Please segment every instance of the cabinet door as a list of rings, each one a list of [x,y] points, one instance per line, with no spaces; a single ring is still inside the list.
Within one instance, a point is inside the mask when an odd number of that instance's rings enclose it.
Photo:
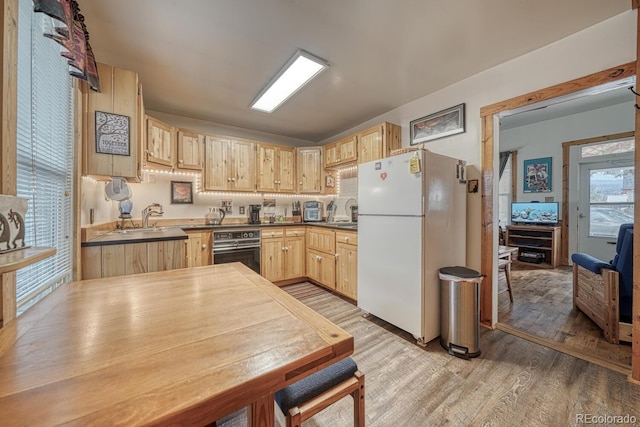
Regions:
[[[357,299],[357,246],[340,243],[336,243],[336,291],[352,299]]]
[[[255,143],[246,141],[234,141],[231,145],[233,164],[231,178],[232,190],[241,191],[254,191],[256,187],[255,156]]]
[[[338,146],[337,154],[338,156],[337,163],[341,164],[357,160],[357,137],[354,135],[339,141]]]
[[[329,143],[324,148],[324,167],[330,167],[335,165],[338,161],[338,147],[337,143]]]
[[[309,227],[307,230],[307,247],[320,251],[330,253],[332,254],[335,253],[335,234],[334,230],[318,227]]]
[[[140,112],[140,103],[138,87],[138,76],[135,72],[114,67],[105,64],[97,63],[98,72],[101,77],[101,92],[91,91],[86,84],[81,84],[82,97],[83,123],[82,133],[84,142],[83,159],[83,173],[103,179],[112,176],[122,176],[132,181],[139,182],[141,177],[139,173],[141,160],[139,156],[142,142],[139,138]],[[109,138],[109,133],[100,128],[100,124],[96,123],[96,111],[129,117],[128,130],[129,136],[128,155],[109,154],[109,143],[105,140]],[[97,141],[96,134],[104,136]]]
[[[183,169],[198,170],[202,170],[202,154],[204,142],[204,136],[192,131],[186,130],[179,130],[177,133],[177,167]]]
[[[147,146],[146,150],[147,158],[147,163],[171,167],[173,166],[174,156],[173,150],[175,134],[175,129],[169,125],[151,117],[147,116]]]
[[[358,163],[363,163],[375,160],[381,159],[384,157],[383,144],[383,136],[382,127],[375,127],[358,134],[358,144],[359,148],[358,159]]]
[[[298,193],[320,193],[322,189],[321,185],[322,175],[322,147],[310,147],[306,148],[297,148],[297,169]]]
[[[257,176],[257,191],[275,192],[277,188],[277,165],[277,147],[263,144],[257,144],[257,160],[256,164]]]
[[[295,182],[296,176],[295,171],[296,167],[295,162],[295,149],[287,147],[279,147],[278,152],[278,178],[277,176],[278,184],[278,190],[282,192],[294,192],[296,187]]]
[[[201,251],[202,242],[201,233],[188,233],[187,253],[186,256],[187,267],[193,267],[200,266],[204,265],[202,258],[202,249]]]
[[[209,135],[205,137],[205,159],[204,182],[204,189],[210,191],[223,191],[231,188],[231,181],[229,175],[229,166],[230,160],[228,157],[228,147],[230,144],[230,140]]]
[[[335,274],[336,268],[336,262],[335,255],[321,252],[319,258],[318,263],[319,265],[318,269],[320,278],[319,277],[319,282],[324,285],[334,290],[336,286]]]
[[[306,275],[308,278],[317,282],[320,282],[320,273],[319,269],[320,265],[319,263],[320,253],[317,251],[306,248],[306,254],[305,267]]]
[[[274,239],[263,239],[261,246],[261,275],[270,281],[278,281],[284,279],[284,254],[285,250],[284,239],[280,238]]]
[[[305,276],[305,238],[303,234],[299,237],[287,237],[285,241],[285,267],[284,278],[287,279],[303,277]]]

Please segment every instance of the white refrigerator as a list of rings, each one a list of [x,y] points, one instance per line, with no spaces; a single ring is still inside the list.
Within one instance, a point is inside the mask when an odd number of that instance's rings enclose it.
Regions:
[[[439,269],[448,266],[466,266],[466,184],[460,180],[461,168],[458,160],[423,150],[419,150],[359,165],[358,170],[358,307],[410,333],[423,345],[440,335],[440,294]],[[411,170],[412,164],[419,163],[419,171]]]

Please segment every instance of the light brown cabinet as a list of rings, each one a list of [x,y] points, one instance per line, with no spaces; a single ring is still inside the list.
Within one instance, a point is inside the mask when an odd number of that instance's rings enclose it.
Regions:
[[[274,145],[257,143],[257,160],[256,164],[257,176],[257,190],[264,192],[295,192],[295,149],[291,147],[278,146]]]
[[[286,227],[288,228],[267,229],[263,229],[262,235],[261,252],[261,275],[272,282],[304,277],[305,275],[305,231],[303,227]]]
[[[185,129],[178,129],[177,134],[177,160],[176,167],[180,169],[198,170],[202,170],[203,164],[204,142],[205,136],[197,132]]]
[[[205,140],[205,158],[204,181],[204,189],[208,191],[255,191],[256,187],[255,158],[255,142],[228,138],[210,135],[206,135]]]
[[[356,161],[358,153],[357,150],[357,135],[352,135],[328,144],[324,147],[324,168],[330,168]]]
[[[392,150],[401,148],[401,126],[386,122],[362,131],[357,134],[358,144],[358,163],[363,163],[389,157]]]
[[[82,247],[82,279],[89,279],[120,276],[133,274],[184,268],[186,264],[185,251],[185,242],[180,240],[165,241],[97,246]]]
[[[322,163],[323,159],[322,155],[323,151],[322,147],[305,147],[296,149],[297,155],[297,192],[305,194],[313,194],[322,192],[322,180],[323,172]]]
[[[353,232],[346,232],[338,231],[336,234],[336,291],[352,299],[357,300],[357,233]]]
[[[306,274],[308,278],[332,289],[336,289],[335,270],[336,272],[335,243],[335,230],[318,227],[308,227],[306,235]]]
[[[186,267],[195,267],[208,265],[212,265],[212,235],[211,231],[201,232],[203,231],[186,231],[188,238],[186,242]]]
[[[163,168],[171,168],[175,167],[175,147],[176,129],[170,125],[147,115],[147,123],[146,146],[145,152],[147,165],[159,166]]]
[[[139,125],[144,116],[142,96],[137,73],[130,71],[99,63],[98,72],[101,77],[101,92],[95,92],[89,89],[85,83],[81,83],[82,115],[82,138],[84,142],[83,159],[83,174],[92,176],[98,179],[106,179],[112,176],[120,176],[134,182],[140,182],[142,177],[141,164],[141,148],[143,144],[143,132]],[[107,132],[104,126],[109,124],[111,120],[120,116],[127,117],[128,133],[126,141],[111,132]],[[109,116],[102,113],[108,113],[114,116]],[[99,119],[100,123],[95,122]]]

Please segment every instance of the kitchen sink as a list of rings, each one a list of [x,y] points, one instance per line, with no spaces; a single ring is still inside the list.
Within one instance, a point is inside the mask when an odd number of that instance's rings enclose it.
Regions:
[[[166,228],[164,227],[151,227],[147,228],[138,228],[118,229],[114,230],[109,233],[118,234],[129,234],[145,232],[161,232],[166,230]]]

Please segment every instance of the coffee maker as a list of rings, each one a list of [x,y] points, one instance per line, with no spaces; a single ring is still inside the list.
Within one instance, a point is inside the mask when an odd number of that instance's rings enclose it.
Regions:
[[[261,205],[249,205],[249,224],[259,224],[261,223],[260,218],[260,213]]]

